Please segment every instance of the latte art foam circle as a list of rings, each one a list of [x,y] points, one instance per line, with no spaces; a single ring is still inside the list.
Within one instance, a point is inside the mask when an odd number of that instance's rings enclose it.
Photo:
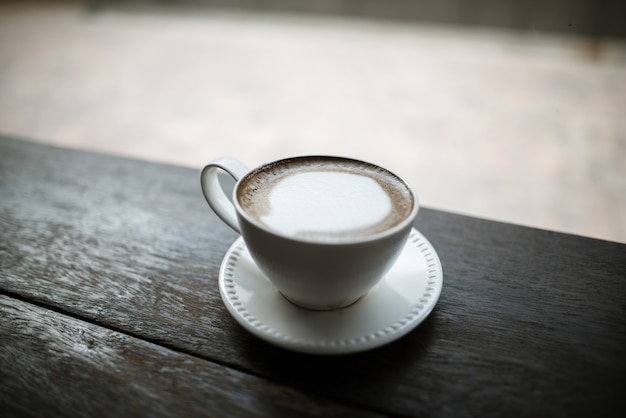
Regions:
[[[312,233],[323,234],[344,234],[366,228],[381,222],[388,216],[392,206],[389,197],[376,181],[367,177],[343,172],[323,171],[300,172],[286,177],[272,188],[267,198],[270,209],[269,213],[260,217],[260,221],[272,229],[291,236],[307,235]]]
[[[237,199],[245,212],[267,228],[280,234],[296,238],[329,241],[364,237],[387,230],[402,222],[411,213],[414,204],[412,195],[407,185],[392,173],[367,163],[330,157],[303,157],[268,165],[254,171],[245,177],[238,188]]]

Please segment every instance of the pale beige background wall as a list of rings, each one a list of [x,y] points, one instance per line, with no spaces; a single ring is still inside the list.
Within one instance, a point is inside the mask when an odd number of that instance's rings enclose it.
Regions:
[[[200,168],[207,160],[225,154],[235,155],[251,166],[292,154],[327,153],[353,156],[385,165],[409,180],[418,191],[423,205],[498,220],[626,242],[626,45],[616,40],[593,41],[579,36],[368,20],[229,12],[212,9],[193,13],[170,13],[108,9],[88,10],[79,2],[31,3],[0,3],[0,132],[66,146],[106,152]]]

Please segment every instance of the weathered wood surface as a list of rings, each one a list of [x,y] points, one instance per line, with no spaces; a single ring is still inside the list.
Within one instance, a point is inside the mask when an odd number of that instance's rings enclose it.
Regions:
[[[45,306],[112,330],[217,364],[310,394],[383,414],[478,416],[495,415],[572,416],[619,411],[626,385],[626,245],[476,219],[427,209],[422,210],[415,224],[436,248],[444,266],[444,288],[438,306],[421,326],[397,342],[366,353],[337,357],[316,357],[288,352],[264,343],[247,333],[229,316],[218,295],[217,276],[221,259],[236,236],[211,213],[199,189],[199,170],[195,170],[62,149],[4,138],[0,140],[0,290],[6,295]]]
[[[291,388],[98,326],[0,294],[0,315],[3,319],[1,339],[3,350],[0,360],[0,374],[3,416],[103,416],[120,417],[134,415],[182,417],[212,415],[222,412],[227,416],[320,416],[339,415],[349,417],[373,414],[300,392]]]

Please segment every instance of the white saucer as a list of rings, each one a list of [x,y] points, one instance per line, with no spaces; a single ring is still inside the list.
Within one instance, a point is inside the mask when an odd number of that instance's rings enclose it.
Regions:
[[[219,273],[219,287],[222,298],[229,312],[244,328],[263,340],[287,349],[312,354],[344,354],[368,350],[391,342],[403,336],[420,324],[431,312],[440,296],[443,283],[442,267],[436,251],[421,233],[413,229],[399,259],[391,270],[369,293],[352,305],[343,309],[328,311],[317,311],[301,308],[286,300],[256,267],[241,237],[234,242],[226,254]]]

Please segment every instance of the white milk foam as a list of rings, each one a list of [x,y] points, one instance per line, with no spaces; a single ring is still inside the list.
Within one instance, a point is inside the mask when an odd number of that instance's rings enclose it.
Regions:
[[[237,199],[246,212],[260,223],[279,234],[318,241],[331,241],[358,238],[384,231],[400,223],[411,213],[414,203],[411,191],[404,182],[388,171],[367,163],[330,157],[303,157],[264,166],[249,174],[239,186]]]
[[[392,208],[391,200],[382,187],[372,178],[344,172],[314,171],[296,173],[284,178],[273,187],[268,197],[268,202],[271,209],[267,215],[260,217],[261,222],[273,229],[284,234],[294,236],[311,232],[320,234],[341,233],[363,229],[383,221],[388,215]]]

